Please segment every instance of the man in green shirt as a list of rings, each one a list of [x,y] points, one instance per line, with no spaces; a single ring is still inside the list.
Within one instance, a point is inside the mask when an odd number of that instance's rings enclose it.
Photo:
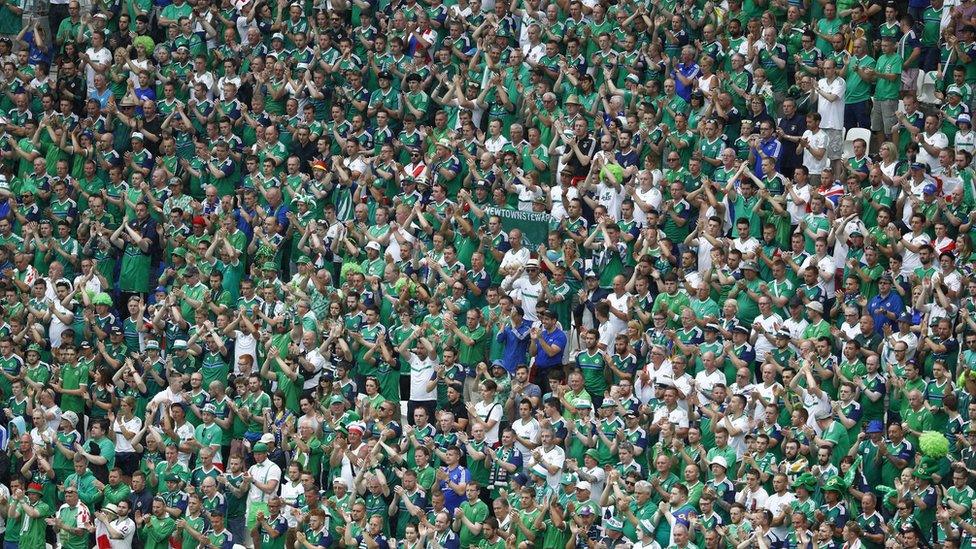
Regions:
[[[114,468],[109,471],[108,478],[109,483],[103,487],[103,501],[106,506],[110,504],[117,504],[123,501],[128,501],[131,491],[130,486],[126,483],[122,482],[122,471],[118,468]]]
[[[875,66],[875,60],[867,54],[867,41],[863,38],[856,38],[854,42],[853,52],[848,61],[840,71],[841,76],[846,80],[845,101],[845,120],[852,121],[856,127],[869,128],[870,116],[870,106],[869,102],[871,92],[870,77]]]
[[[465,491],[467,499],[459,506],[460,512],[454,513],[454,529],[460,531],[460,548],[465,549],[478,545],[483,538],[481,534],[482,526],[489,515],[488,506],[479,498],[481,488],[476,482],[472,481],[467,484]]]
[[[152,515],[148,517],[140,517],[142,520],[137,521],[138,533],[144,544],[144,549],[167,549],[169,546],[169,539],[176,528],[176,522],[166,513],[164,499],[157,497],[153,499],[152,510]]]
[[[934,418],[932,412],[928,408],[925,403],[924,397],[921,391],[914,389],[908,392],[908,405],[902,413],[903,424],[907,426],[906,437],[915,448],[919,448],[919,436],[925,431],[932,430]]]
[[[256,530],[260,539],[260,549],[284,549],[288,525],[287,520],[281,512],[283,501],[277,497],[268,502],[269,515],[266,517],[263,511],[258,511],[256,517]]]
[[[900,97],[902,64],[902,57],[897,54],[895,37],[886,36],[881,39],[882,51],[875,64],[873,73],[876,81],[873,108],[871,114],[871,129],[878,135],[883,134],[886,141],[891,138],[892,129],[895,125],[897,120],[895,115]]]
[[[88,460],[80,451],[81,445],[77,442],[74,449],[76,453],[73,459],[73,464],[74,472],[64,479],[63,486],[65,501],[68,501],[68,496],[69,490],[73,490],[80,498],[82,505],[86,505],[93,508],[100,502],[102,495],[99,482],[88,468]]]
[[[50,506],[42,500],[42,495],[41,485],[32,482],[28,487],[26,498],[19,491],[13,495],[17,505],[14,515],[19,515],[20,521],[15,523],[12,516],[6,520],[8,530],[16,525],[19,529],[19,546],[28,549],[44,549],[45,545],[46,524],[44,520],[52,514]],[[11,543],[10,539],[5,537],[5,543]]]
[[[680,326],[679,318],[680,312],[689,305],[689,298],[687,294],[678,292],[677,276],[673,273],[668,273],[663,278],[664,288],[664,292],[658,294],[654,301],[652,308],[652,313],[662,313],[667,317],[671,328],[676,328]]]
[[[832,448],[832,462],[839,467],[840,459],[848,453],[850,446],[849,438],[846,430],[839,421],[835,421],[833,411],[821,408],[816,413],[816,421],[821,430],[821,435],[814,437],[814,442],[819,446],[827,445]]]
[[[75,485],[71,485],[66,482],[66,487],[64,491],[65,502],[59,509],[52,525],[63,549],[90,549],[89,536],[89,529],[92,524],[91,520],[92,516],[87,506],[79,500],[79,490]]]

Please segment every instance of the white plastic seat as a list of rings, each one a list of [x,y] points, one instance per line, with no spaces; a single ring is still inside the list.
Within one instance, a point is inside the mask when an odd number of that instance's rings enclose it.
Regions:
[[[868,146],[870,146],[871,140],[871,130],[864,128],[851,128],[847,132],[843,149],[842,158],[845,160],[853,157],[854,153],[853,145],[855,140],[859,139],[863,139]]]
[[[921,103],[928,104],[935,104],[939,102],[935,94],[936,90],[936,82],[938,77],[938,73],[934,71],[923,73],[921,79],[921,83],[919,87],[919,93],[918,98]]]

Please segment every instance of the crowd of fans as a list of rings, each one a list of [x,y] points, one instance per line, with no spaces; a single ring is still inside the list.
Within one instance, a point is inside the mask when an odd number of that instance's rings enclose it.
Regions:
[[[975,0],[605,0],[67,0],[0,0],[0,527],[5,549],[394,549],[848,549],[976,548],[976,265],[973,107],[976,82]]]

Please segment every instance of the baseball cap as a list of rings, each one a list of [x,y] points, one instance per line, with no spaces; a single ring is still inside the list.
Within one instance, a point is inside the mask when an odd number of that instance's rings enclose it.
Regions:
[[[79,420],[78,416],[75,412],[71,411],[66,411],[62,414],[61,419],[69,422],[73,428],[77,426]]]

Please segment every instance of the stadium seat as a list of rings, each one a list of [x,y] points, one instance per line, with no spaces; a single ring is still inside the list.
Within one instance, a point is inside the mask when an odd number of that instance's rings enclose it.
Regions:
[[[918,98],[921,103],[926,104],[935,104],[939,102],[935,94],[936,90],[936,82],[939,74],[933,70],[922,75]]]
[[[871,142],[871,130],[864,128],[852,128],[847,131],[842,155],[842,159],[846,160],[853,156],[853,144],[856,139],[863,139],[869,146]]]

